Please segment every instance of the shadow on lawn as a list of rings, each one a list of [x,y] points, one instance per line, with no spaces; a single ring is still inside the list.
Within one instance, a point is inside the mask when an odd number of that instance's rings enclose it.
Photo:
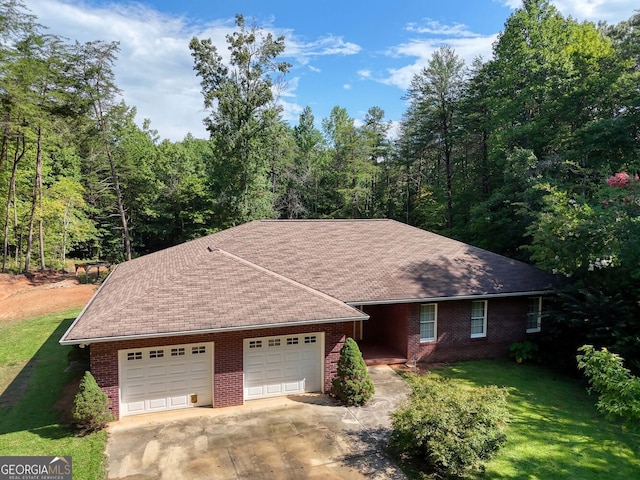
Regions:
[[[506,386],[510,393],[510,425],[508,433],[509,458],[497,456],[498,470],[490,467],[485,478],[511,479],[516,478],[578,478],[582,479],[601,478],[640,478],[640,435],[624,432],[620,423],[607,421],[594,407],[595,397],[588,395],[579,382],[574,379],[555,374],[543,367],[500,363],[498,369],[493,370],[488,362],[480,377],[478,369],[471,373],[465,371],[467,367],[464,363],[456,365],[449,371],[443,372],[445,376],[464,379],[475,385],[491,385]],[[505,370],[513,375],[509,380],[502,375]],[[477,365],[470,368],[477,369]]]
[[[78,373],[65,371],[68,365],[67,356],[70,347],[62,347],[58,342],[64,332],[72,322],[73,318],[67,318],[62,320],[58,326],[49,337],[45,340],[36,353],[21,370],[0,397],[0,435],[15,432],[27,430],[44,438],[57,439],[74,435],[71,427],[61,422],[63,414],[56,405],[62,394],[65,387]]]

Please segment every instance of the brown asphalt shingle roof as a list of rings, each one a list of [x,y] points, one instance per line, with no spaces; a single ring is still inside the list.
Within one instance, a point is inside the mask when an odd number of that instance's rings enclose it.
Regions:
[[[553,279],[549,274],[523,263],[391,220],[330,220],[270,221],[252,222],[126,262],[116,268],[63,338],[63,342],[131,336],[152,336],[185,332],[249,328],[265,325],[363,319],[363,314],[345,303],[355,304],[424,299],[513,294],[544,291],[552,287]]]

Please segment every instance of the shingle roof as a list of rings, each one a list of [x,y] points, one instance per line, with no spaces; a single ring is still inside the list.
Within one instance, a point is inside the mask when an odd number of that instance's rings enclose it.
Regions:
[[[62,339],[70,343],[86,340],[258,327],[265,325],[364,319],[363,313],[347,305],[410,300],[517,294],[545,291],[552,286],[554,277],[531,266],[463,243],[390,220],[266,220],[252,222],[120,264],[113,272]]]

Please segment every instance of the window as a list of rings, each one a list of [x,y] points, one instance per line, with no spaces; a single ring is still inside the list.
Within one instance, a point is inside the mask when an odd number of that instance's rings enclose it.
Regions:
[[[275,347],[280,346],[281,342],[280,339],[269,339],[268,342],[268,346],[271,347]]]
[[[142,358],[142,352],[128,352],[127,355],[127,360],[141,360]]]
[[[163,358],[164,356],[164,350],[153,350],[149,351],[149,358]]]
[[[295,337],[289,337],[291,338],[287,338],[286,341],[287,345],[296,345],[299,343],[299,339]]]
[[[202,345],[203,346],[193,346],[192,349],[192,355],[195,355],[202,354],[206,353],[206,346]]]
[[[486,337],[487,323],[487,301],[472,301],[471,318],[471,338]]]
[[[185,348],[181,347],[177,347],[179,348],[171,348],[171,356],[184,356],[186,352],[185,353]]]
[[[253,349],[254,348],[261,348],[262,346],[262,341],[260,340],[250,340],[249,343],[249,348]]]
[[[437,304],[426,304],[420,306],[420,341],[425,342],[436,341],[437,337]]]
[[[526,331],[528,333],[533,333],[541,331],[542,297],[529,297]]]
[[[317,336],[316,338],[315,334],[314,336],[305,336],[304,338],[304,342],[305,344],[316,343]]]

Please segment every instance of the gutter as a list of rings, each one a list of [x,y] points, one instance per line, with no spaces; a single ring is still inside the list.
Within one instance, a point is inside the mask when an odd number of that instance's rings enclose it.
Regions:
[[[447,301],[464,300],[480,300],[496,298],[502,298],[547,295],[553,293],[553,290],[541,290],[537,291],[515,292],[508,293],[471,295],[458,296],[440,297],[405,298],[405,299],[378,300],[354,301],[347,301],[345,303],[351,306],[378,305],[413,303],[431,303]]]
[[[369,320],[369,315],[364,314],[357,317],[351,317],[292,322],[230,327],[213,328],[197,330],[155,333],[149,334],[124,335],[109,337],[103,337],[89,338],[70,340],[65,340],[63,336],[59,343],[62,345],[78,345],[82,344],[87,345],[94,343],[104,343],[109,342],[157,338],[173,336],[181,336],[229,332],[247,330],[256,330],[266,328],[282,328],[292,326],[296,326],[357,321]],[[67,332],[74,326],[72,325]]]

